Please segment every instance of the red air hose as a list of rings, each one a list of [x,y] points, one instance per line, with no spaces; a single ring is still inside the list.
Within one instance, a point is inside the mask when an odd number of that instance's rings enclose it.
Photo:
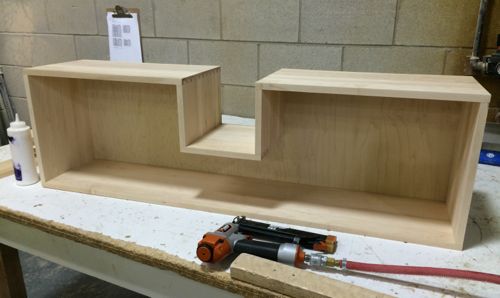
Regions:
[[[370,272],[398,274],[420,275],[448,277],[467,279],[500,284],[500,275],[479,272],[466,270],[450,269],[442,268],[409,266],[389,265],[375,264],[346,261],[345,265],[346,269]]]

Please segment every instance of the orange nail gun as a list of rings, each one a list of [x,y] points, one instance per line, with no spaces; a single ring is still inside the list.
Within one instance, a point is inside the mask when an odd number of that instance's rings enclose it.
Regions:
[[[328,253],[334,253],[337,246],[337,240],[335,236],[331,235],[325,235],[288,228],[279,227],[260,222],[248,220],[243,216],[234,218],[233,222],[225,224],[214,232],[206,233],[199,242],[197,248],[197,257],[204,262],[213,263],[220,261],[232,253],[247,253],[283,263],[300,267],[310,259],[308,255],[304,253],[303,248]],[[266,241],[255,240],[256,237]]]

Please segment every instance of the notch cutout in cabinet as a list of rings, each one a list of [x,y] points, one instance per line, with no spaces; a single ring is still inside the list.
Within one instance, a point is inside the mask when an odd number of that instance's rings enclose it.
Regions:
[[[27,69],[25,75],[43,185],[47,187],[224,213],[324,228],[457,249],[462,248],[476,165],[490,95],[471,77],[379,74],[294,70],[280,70],[256,83],[256,127],[221,124],[220,105],[220,68],[211,66],[138,64],[98,61],[76,61]]]

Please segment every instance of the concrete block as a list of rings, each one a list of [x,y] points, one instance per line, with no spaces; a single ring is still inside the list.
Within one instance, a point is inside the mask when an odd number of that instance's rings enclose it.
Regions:
[[[26,97],[26,95],[23,78],[23,68],[15,66],[2,66],[1,68],[3,73],[6,84],[7,89],[9,96],[20,97]]]
[[[400,2],[396,30],[395,43],[403,45],[424,45],[447,46],[472,46],[474,32],[479,5],[479,1],[461,0],[448,0],[432,1],[410,0],[401,0]]]
[[[172,40],[153,38],[142,38],[143,58],[144,62],[159,63],[188,64],[187,41],[183,40]]]
[[[252,1],[242,0],[222,0],[222,39],[233,40],[275,41],[295,42],[298,41],[299,22],[299,0],[256,0]]]
[[[500,0],[493,1],[489,1],[489,15],[488,19],[485,24],[485,30],[484,28],[485,36],[485,45],[489,48],[496,48],[497,34],[500,34]]]
[[[452,49],[450,50],[446,50],[446,56],[444,70],[444,74],[449,75],[467,75],[471,73],[469,58],[471,54],[471,49]]]
[[[77,34],[97,34],[96,12],[93,0],[46,0],[46,6],[49,28],[50,33]]]
[[[0,0],[0,32],[30,32],[43,33],[48,31],[48,22],[46,14],[45,4],[45,0],[26,0],[22,1],[16,0]]]
[[[76,53],[73,36],[69,35],[34,35],[32,38],[32,63],[34,66],[39,65],[55,63],[68,61],[76,59]]]
[[[120,1],[112,0],[96,0],[96,7],[97,19],[98,31],[100,35],[108,35],[106,16],[106,9],[113,8],[118,5],[128,8],[139,8],[139,20],[140,26],[141,36],[146,36],[151,37],[155,35],[154,28],[154,22],[153,13],[152,0],[118,0]]]
[[[252,43],[217,41],[189,41],[189,55],[191,64],[219,65],[222,67],[221,78],[223,84],[234,84],[239,85],[254,86],[257,76],[257,45]]]
[[[21,120],[26,122],[27,126],[31,126],[31,122],[29,112],[28,103],[26,99],[24,98],[14,97],[10,97],[11,101],[11,102],[16,113],[18,113]]]
[[[77,57],[79,59],[107,60],[109,60],[109,51],[108,36],[75,36],[75,42]]]
[[[26,35],[14,34],[0,34],[0,64],[16,65],[23,66],[31,66],[32,60],[31,54],[32,52],[32,40],[31,36]]]
[[[301,19],[301,42],[347,44],[392,44],[394,26],[397,0],[302,0]]]
[[[41,34],[35,35],[5,34],[0,34],[0,64],[23,66],[28,66],[39,65],[72,60],[76,60],[76,54],[73,36],[67,35],[51,35]]]
[[[441,74],[443,70],[445,51],[444,49],[423,47],[400,47],[388,46],[376,47],[346,46],[344,50],[343,70],[348,71],[371,72],[408,73],[435,74]]]
[[[259,79],[273,72],[282,68],[316,69],[329,70],[341,70],[342,54],[342,47],[322,45],[303,45],[281,44],[260,44],[259,61],[260,68],[259,73]]]
[[[222,113],[224,114],[243,117],[248,117],[252,118],[255,117],[255,92],[253,87],[240,86],[222,85]]]
[[[156,35],[164,37],[199,38],[206,39],[220,39],[220,5],[219,0],[154,0],[156,29]]]

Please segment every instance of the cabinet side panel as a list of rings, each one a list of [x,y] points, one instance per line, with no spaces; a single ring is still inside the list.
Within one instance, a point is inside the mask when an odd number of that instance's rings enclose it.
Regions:
[[[258,148],[264,157],[272,143],[277,143],[280,136],[280,129],[282,118],[281,112],[280,112],[282,104],[281,99],[281,92],[275,91],[262,91],[257,88],[255,92],[261,92],[257,100],[261,100],[261,110],[257,112],[261,114],[260,118],[256,120],[261,122],[261,128],[256,129],[260,132],[260,136],[256,136],[261,142]]]
[[[183,100],[179,104],[179,116],[184,124],[184,131],[179,133],[184,133],[185,144],[180,144],[187,146],[216,127],[221,124],[220,89],[220,69],[214,69],[214,70],[183,80],[182,87]]]
[[[474,182],[484,131],[488,109],[488,103],[469,103],[463,113],[464,128],[462,132],[463,136],[459,145],[461,149],[460,153],[455,158],[453,171],[449,191],[447,204],[449,212],[451,216],[456,246],[457,249],[461,249],[463,245],[471,202]]]
[[[474,105],[474,103],[464,103],[464,104],[460,113],[460,117],[461,121],[457,127],[458,134],[457,139],[457,145],[455,149],[450,176],[448,196],[446,201],[448,213],[449,213],[451,219],[457,198],[457,194],[458,188],[463,181],[463,172],[466,166],[467,155],[469,154],[470,148],[468,145],[473,135],[473,131],[470,129],[471,127],[470,121],[473,121],[478,111],[478,105]]]
[[[33,119],[36,138],[36,142],[43,182],[47,181],[70,169],[77,168],[93,160],[93,154],[87,100],[81,96],[81,85],[79,80],[72,79],[32,76],[27,76],[29,87],[30,112]]]

